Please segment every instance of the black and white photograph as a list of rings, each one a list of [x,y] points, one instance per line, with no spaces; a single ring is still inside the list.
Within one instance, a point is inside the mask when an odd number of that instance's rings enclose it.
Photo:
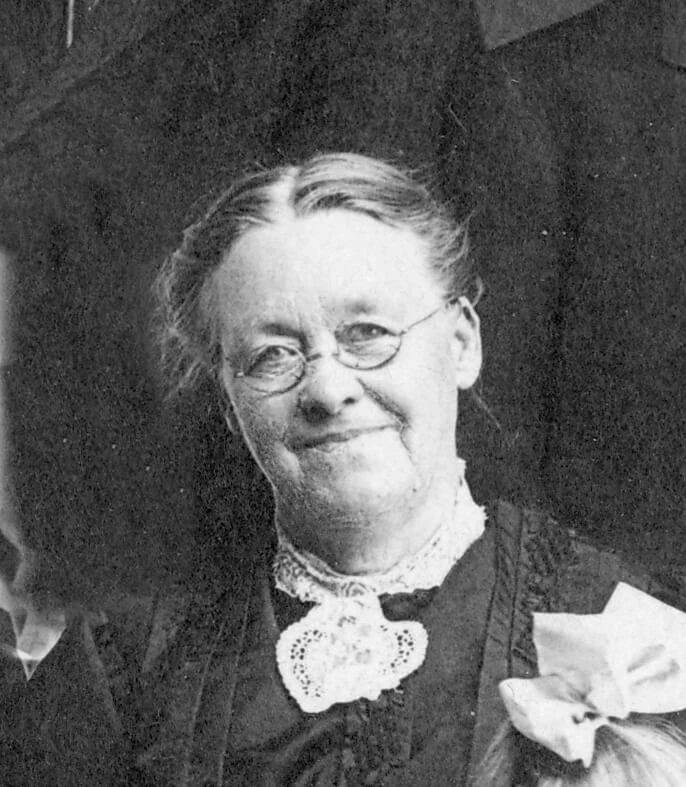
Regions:
[[[685,787],[686,767],[686,0],[1,0],[0,32],[0,787]]]

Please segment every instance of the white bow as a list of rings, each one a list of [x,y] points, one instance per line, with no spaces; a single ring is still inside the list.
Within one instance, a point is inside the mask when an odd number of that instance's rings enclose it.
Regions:
[[[569,762],[580,760],[589,768],[593,755],[596,730],[611,718],[624,719],[631,713],[665,713],[686,709],[686,614],[677,610],[626,584],[620,582],[602,613],[595,615],[534,613],[534,636],[540,677],[532,679],[507,679],[500,684],[500,693],[513,725],[525,736],[539,743]]]

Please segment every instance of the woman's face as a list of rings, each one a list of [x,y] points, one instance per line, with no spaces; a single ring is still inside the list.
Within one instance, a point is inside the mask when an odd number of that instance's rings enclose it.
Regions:
[[[393,228],[362,214],[338,209],[299,218],[285,213],[279,222],[249,230],[234,246],[214,275],[224,360],[221,378],[233,407],[233,417],[253,455],[275,490],[277,504],[292,509],[307,506],[354,516],[416,502],[449,474],[454,485],[457,391],[472,384],[481,366],[477,318],[458,305],[440,310],[405,334],[396,358],[383,367],[367,371],[348,368],[336,359],[335,329],[342,323],[371,322],[400,331],[443,305],[442,291],[428,267],[424,242],[412,232]],[[273,342],[299,349],[304,355],[323,354],[308,364],[303,380],[282,394],[255,391],[236,371],[258,346]]]

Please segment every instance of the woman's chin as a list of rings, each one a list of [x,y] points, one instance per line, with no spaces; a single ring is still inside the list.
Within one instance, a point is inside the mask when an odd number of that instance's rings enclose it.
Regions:
[[[357,440],[320,449],[313,448],[298,452],[296,460],[281,466],[281,473],[271,473],[274,480],[280,475],[279,482],[273,484],[277,497],[289,502],[288,509],[297,508],[299,503],[309,509],[318,508],[332,515],[362,516],[398,510],[409,502],[422,487],[417,469],[405,447],[396,438],[392,440]]]
[[[396,476],[392,474],[358,470],[339,475],[335,478],[321,479],[322,483],[316,483],[316,478],[309,478],[308,489],[310,494],[314,493],[317,499],[332,512],[348,513],[362,516],[396,510],[408,503],[409,493],[418,486],[414,477],[409,477],[404,473],[400,473]]]

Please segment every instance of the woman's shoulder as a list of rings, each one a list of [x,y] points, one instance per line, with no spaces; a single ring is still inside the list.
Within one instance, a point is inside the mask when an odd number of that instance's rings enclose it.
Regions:
[[[562,524],[549,512],[500,500],[488,507],[490,525],[494,528],[496,545],[496,559],[502,569],[511,573],[517,569],[521,577],[524,573],[532,586],[539,585],[541,595],[547,596],[547,611],[556,612],[567,611],[581,614],[595,612],[597,604],[605,605],[618,582],[626,582],[681,608],[686,605],[685,571],[678,565],[663,565],[658,570],[645,566],[570,526]]]
[[[490,526],[494,531],[496,576],[494,605],[511,621],[512,662],[516,672],[528,670],[535,662],[535,653],[531,638],[532,612],[594,614],[602,611],[618,583],[624,582],[645,592],[672,606],[686,610],[686,577],[681,566],[662,566],[659,571],[653,571],[626,558],[618,551],[596,542],[571,527],[563,525],[547,512],[498,500],[488,508]]]

